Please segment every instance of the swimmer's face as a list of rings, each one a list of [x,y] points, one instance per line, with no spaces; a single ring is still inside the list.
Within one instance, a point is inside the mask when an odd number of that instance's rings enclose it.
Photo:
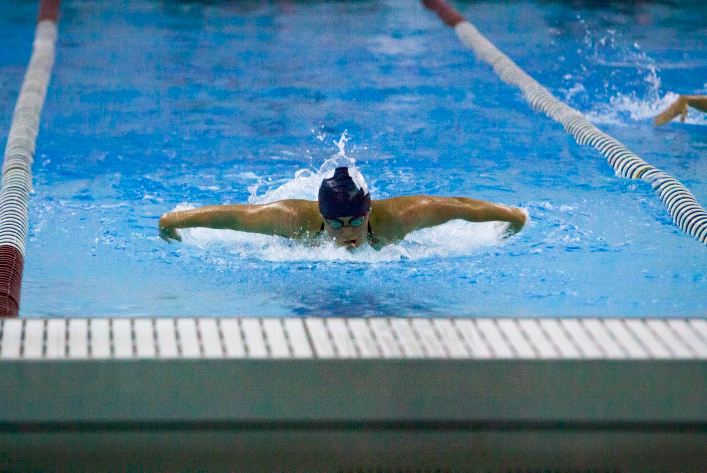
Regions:
[[[335,219],[330,219],[324,218],[325,228],[329,236],[333,239],[337,246],[344,247],[351,250],[360,246],[367,241],[368,215],[361,217],[339,217]]]

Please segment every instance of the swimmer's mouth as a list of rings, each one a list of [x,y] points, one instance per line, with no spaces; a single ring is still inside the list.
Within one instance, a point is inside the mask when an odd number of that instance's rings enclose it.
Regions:
[[[359,245],[358,246],[358,241],[357,239],[353,239],[343,242],[342,241],[342,246],[346,247],[349,251],[350,250],[357,248]]]

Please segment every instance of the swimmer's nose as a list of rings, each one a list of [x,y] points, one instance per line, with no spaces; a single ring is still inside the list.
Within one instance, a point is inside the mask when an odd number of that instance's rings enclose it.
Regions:
[[[350,227],[341,227],[343,228],[339,229],[338,236],[340,238],[343,240],[349,240],[355,238],[355,231]]]
[[[343,227],[338,230],[336,237],[336,241],[339,246],[353,247],[357,247],[361,245],[362,241],[358,232],[356,228],[348,226],[349,227]]]

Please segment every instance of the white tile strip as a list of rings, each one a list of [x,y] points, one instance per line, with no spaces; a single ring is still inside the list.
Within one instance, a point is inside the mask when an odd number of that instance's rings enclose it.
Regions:
[[[268,352],[262,328],[259,319],[245,318],[247,319],[241,319],[241,325],[245,338],[245,344],[248,350],[249,357],[254,358],[268,358]]]
[[[133,326],[135,334],[135,340],[136,356],[139,358],[148,358],[155,357],[157,353],[153,323],[153,319],[135,319]]]
[[[667,323],[685,342],[691,348],[698,358],[707,358],[707,342],[703,341],[699,335],[693,331],[686,321],[682,320],[668,320]]]
[[[66,321],[63,319],[52,319],[47,320],[46,331],[47,329],[46,349],[46,359],[60,359],[64,358],[67,350],[66,335]]]
[[[451,320],[447,319],[433,319],[432,323],[437,331],[440,335],[442,344],[445,348],[451,358],[464,358],[469,357],[470,352],[464,345],[464,344]]]
[[[690,358],[694,356],[692,351],[687,344],[682,341],[673,331],[669,324],[664,320],[653,319],[645,321],[651,329],[655,335],[665,343],[676,358]]]
[[[479,319],[475,321],[477,327],[487,343],[491,351],[495,356],[497,358],[513,358],[514,354],[508,343],[507,344],[493,319]]]
[[[701,319],[693,319],[688,322],[691,329],[695,331],[700,335],[701,335],[701,339],[707,343],[707,320]]]
[[[197,319],[201,343],[203,350],[203,356],[206,358],[219,358],[223,357],[223,351],[216,319],[211,318]]]
[[[337,358],[341,359],[382,358],[491,359],[495,358],[554,359],[608,358],[613,359],[707,359],[707,321],[702,319],[479,319],[329,318],[292,319],[223,318],[131,319],[0,319],[0,360],[21,360],[185,358]]]
[[[110,328],[110,319],[90,319],[90,335],[91,359],[103,359],[111,357]]]
[[[557,351],[553,345],[552,341],[546,337],[539,323],[536,319],[521,319],[517,321],[521,329],[527,336],[535,350],[538,354],[540,358],[548,359],[552,358],[556,358],[559,356]]]
[[[498,326],[513,350],[520,358],[535,358],[536,354],[533,349],[525,338],[525,335],[520,330],[517,321],[512,319],[504,319],[496,321]]]
[[[553,342],[559,351],[558,357],[572,359],[581,357],[581,355],[564,330],[557,319],[542,319],[538,321],[543,330]]]
[[[602,358],[602,352],[595,342],[591,339],[581,323],[579,319],[560,319],[560,325],[564,328],[575,344],[586,358]]]
[[[648,358],[649,356],[645,349],[640,345],[634,335],[628,331],[623,321],[619,319],[604,320],[604,325],[617,341],[624,349],[630,358],[635,358],[639,359],[644,358]]]
[[[294,358],[312,358],[313,354],[309,340],[306,334],[303,321],[300,319],[284,319],[284,326]]]
[[[178,318],[176,322],[179,344],[181,348],[181,356],[184,358],[197,358],[201,356],[200,346],[196,326],[196,319],[190,318]]]
[[[349,319],[348,324],[361,357],[364,358],[375,358],[383,355],[375,341],[371,331],[367,322],[365,319]]]
[[[179,352],[177,347],[177,343],[174,320],[172,319],[157,319],[155,322],[155,326],[157,337],[157,346],[160,358],[175,358],[179,356]]]
[[[425,357],[425,353],[411,326],[409,321],[406,319],[393,318],[395,319],[391,319],[391,326],[402,347],[405,357],[410,358],[421,358]]]
[[[131,319],[113,319],[112,321],[113,357],[121,359],[133,357],[133,337],[131,323]]]
[[[413,328],[422,344],[424,350],[430,358],[445,358],[448,356],[438,338],[434,327],[429,319],[413,319],[412,324]]]
[[[518,326],[518,321],[511,319],[504,319],[502,320],[498,320],[497,323],[499,329],[506,339],[514,352],[517,353],[519,358],[535,358],[536,356],[535,352],[528,342]]]
[[[493,354],[481,335],[477,325],[473,320],[463,319],[456,319],[454,324],[463,337],[467,347],[469,347],[471,356],[473,358],[477,358],[484,359],[493,358]],[[509,357],[513,356],[508,348]]]
[[[21,358],[22,337],[23,325],[24,325],[22,320],[14,319],[7,319],[2,321],[2,338],[0,341],[0,360],[11,360]]]
[[[403,354],[399,344],[391,327],[388,319],[375,318],[368,320],[373,333],[382,352],[384,358],[399,358],[403,357]]]
[[[672,354],[666,347],[663,341],[658,339],[653,332],[643,320],[639,319],[631,319],[625,321],[627,327],[636,337],[640,342],[648,351],[651,357],[658,359],[672,358]]]
[[[290,353],[282,323],[280,319],[263,319],[262,322],[263,330],[266,336],[271,353],[271,358],[290,358]]]
[[[596,343],[600,346],[605,356],[611,359],[618,358],[625,358],[626,356],[623,350],[616,342],[602,321],[598,319],[581,319],[582,324],[592,337]]]
[[[45,324],[45,320],[27,320],[25,324],[25,331],[23,349],[23,359],[40,359],[43,355],[44,332]]]
[[[72,359],[81,359],[88,358],[89,354],[88,334],[89,332],[87,319],[70,319],[68,322],[68,357]]]
[[[223,319],[219,321],[221,329],[223,340],[226,352],[226,357],[231,358],[242,358],[246,356],[245,345],[244,347],[243,338],[239,323],[237,319]]]
[[[331,334],[334,346],[339,358],[356,358],[358,354],[355,344],[351,337],[345,320],[341,318],[333,318],[329,319],[325,319],[325,324]]]
[[[336,357],[333,345],[330,337],[328,333],[323,319],[315,318],[308,318],[305,323],[314,347],[317,357],[322,358],[332,358]]]

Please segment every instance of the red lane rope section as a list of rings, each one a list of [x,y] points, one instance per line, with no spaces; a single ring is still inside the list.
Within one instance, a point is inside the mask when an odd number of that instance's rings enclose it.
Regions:
[[[453,8],[447,4],[444,0],[422,0],[423,7],[436,12],[439,17],[447,26],[454,27],[458,24],[467,20]]]
[[[60,0],[42,0],[40,4],[40,8],[37,22],[39,22],[47,20],[55,22],[58,22]]]
[[[18,317],[24,258],[20,251],[13,246],[3,245],[0,248],[0,317]]]

